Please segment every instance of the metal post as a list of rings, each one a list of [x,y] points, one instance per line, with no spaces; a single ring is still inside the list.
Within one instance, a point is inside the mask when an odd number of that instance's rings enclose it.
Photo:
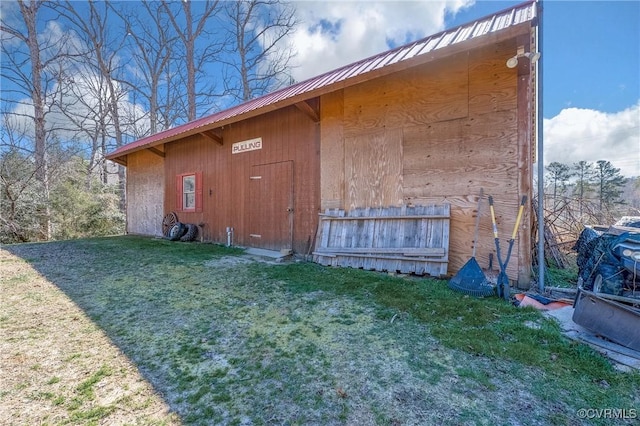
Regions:
[[[545,285],[544,220],[544,159],[543,154],[544,150],[543,139],[543,104],[542,100],[543,90],[543,64],[544,58],[540,57],[536,64],[536,109],[537,131],[537,145],[538,199],[538,289],[540,293],[544,293]],[[537,0],[537,7],[538,22],[536,34],[536,47],[539,52],[541,50],[543,39],[543,5],[542,0]]]

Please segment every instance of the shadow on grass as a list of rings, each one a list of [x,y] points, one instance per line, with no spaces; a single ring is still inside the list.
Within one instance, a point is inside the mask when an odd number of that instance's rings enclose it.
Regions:
[[[517,310],[497,298],[475,299],[451,292],[443,281],[396,277],[358,270],[327,268],[307,263],[278,265],[250,262],[239,256],[242,251],[209,244],[188,244],[131,236],[3,247],[24,259],[82,308],[132,361],[186,424],[345,424],[424,424],[497,423],[520,418],[518,414],[505,412],[510,396],[505,394],[505,386],[524,387],[541,404],[525,424],[575,423],[578,408],[631,408],[638,405],[639,376],[617,373],[604,359],[586,347],[563,339],[557,326],[532,310]],[[440,344],[454,352],[443,357]],[[511,401],[514,412],[521,402]],[[451,394],[456,395],[456,407],[451,402]],[[434,392],[423,390],[428,383]],[[478,394],[484,405],[478,406]]]
[[[198,330],[192,329],[194,320],[189,309],[197,305],[200,282],[203,278],[204,262],[222,256],[240,254],[241,250],[206,244],[185,244],[150,238],[128,236],[14,245],[6,245],[1,248],[28,262],[32,268],[61,290],[101,328],[111,340],[135,364],[142,375],[152,384],[184,422],[189,423],[190,410],[185,412],[182,399],[172,397],[171,386],[188,388],[189,375],[176,364],[176,360],[187,363],[195,356],[192,341],[203,334]],[[69,407],[72,422],[83,423],[78,417],[79,400]],[[110,410],[93,414],[93,420],[109,416]],[[179,354],[168,359],[177,344]],[[177,305],[180,300],[189,302],[182,307]],[[78,392],[86,391],[79,385]],[[87,389],[92,392],[94,383]]]

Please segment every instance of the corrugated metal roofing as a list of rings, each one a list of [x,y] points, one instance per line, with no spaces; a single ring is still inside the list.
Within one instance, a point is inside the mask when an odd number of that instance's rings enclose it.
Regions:
[[[308,93],[311,98],[314,91],[336,85],[336,89],[347,86],[349,80],[379,69],[466,41],[474,39],[524,23],[535,21],[537,6],[535,1],[530,1],[466,24],[462,25],[353,63],[255,99],[219,112],[141,139],[121,147],[111,153],[106,157],[113,159],[135,151],[177,139],[181,135],[197,133],[198,128],[202,131],[216,127],[217,123],[241,120],[246,114],[270,107],[274,109],[289,105],[301,100],[301,96]]]

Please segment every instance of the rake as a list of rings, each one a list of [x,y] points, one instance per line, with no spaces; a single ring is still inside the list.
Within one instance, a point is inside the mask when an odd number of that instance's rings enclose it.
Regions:
[[[474,235],[473,248],[472,256],[455,275],[449,281],[449,289],[471,295],[475,297],[482,297],[494,295],[494,288],[484,274],[475,257],[476,249],[476,244],[478,237],[480,210],[483,194],[483,189],[481,189],[478,204],[477,212]]]

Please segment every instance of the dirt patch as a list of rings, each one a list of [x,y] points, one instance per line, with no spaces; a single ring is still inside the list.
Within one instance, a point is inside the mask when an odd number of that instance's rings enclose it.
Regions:
[[[98,419],[111,425],[128,424],[179,424],[178,416],[170,413],[169,407],[141,375],[135,366],[85,314],[79,307],[57,287],[37,272],[24,260],[0,248],[0,327],[2,331],[0,339],[0,423],[20,425],[73,423],[82,424]]]
[[[256,259],[252,257],[246,256],[220,256],[222,257],[212,259],[205,262],[205,266],[214,268],[225,269],[232,269],[236,267],[245,266],[250,264],[256,261]]]

